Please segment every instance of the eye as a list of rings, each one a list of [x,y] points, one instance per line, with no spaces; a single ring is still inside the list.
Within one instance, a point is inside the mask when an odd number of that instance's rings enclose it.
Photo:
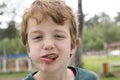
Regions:
[[[57,39],[62,39],[66,37],[63,35],[57,34],[53,36]]]
[[[35,36],[33,39],[35,40],[42,39],[42,36]]]

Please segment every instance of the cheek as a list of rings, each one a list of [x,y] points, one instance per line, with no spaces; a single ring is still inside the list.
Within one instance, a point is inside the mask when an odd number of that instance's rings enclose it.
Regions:
[[[35,43],[31,41],[29,41],[29,49],[30,53],[36,53],[37,51],[38,50],[39,50],[40,45],[39,47],[38,43]]]
[[[70,48],[71,50],[70,43],[66,42],[65,44],[62,44],[61,49],[60,56],[59,60],[60,58],[59,62],[60,60],[59,64],[60,62],[63,66],[64,65],[68,66],[70,59],[70,55],[71,51]]]
[[[29,47],[29,57],[34,59],[35,57],[36,59],[39,53],[39,51],[37,50],[39,50],[37,46],[30,44]]]
[[[30,48],[29,56],[31,59],[35,59],[37,56],[36,55],[36,51],[31,49]]]
[[[68,40],[60,44],[61,50],[62,51],[61,54],[68,55],[70,54],[71,49],[71,45],[70,40],[69,42]]]
[[[31,50],[29,54],[28,54],[33,63],[40,62],[38,61],[39,59],[38,53],[37,55],[35,50]]]

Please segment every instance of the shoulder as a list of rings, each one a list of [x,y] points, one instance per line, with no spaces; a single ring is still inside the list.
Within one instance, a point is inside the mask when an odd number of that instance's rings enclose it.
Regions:
[[[37,73],[35,72],[33,72],[29,74],[22,80],[35,80],[33,76],[33,75]]]
[[[76,72],[76,76],[75,80],[98,80],[98,77],[96,73],[89,70],[84,69],[76,67],[71,67],[74,68]]]

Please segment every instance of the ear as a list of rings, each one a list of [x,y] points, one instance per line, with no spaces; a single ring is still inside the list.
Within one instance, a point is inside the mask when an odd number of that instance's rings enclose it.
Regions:
[[[77,37],[74,43],[74,47],[71,49],[71,53],[72,55],[75,54],[77,48],[80,42],[80,38],[78,37]]]

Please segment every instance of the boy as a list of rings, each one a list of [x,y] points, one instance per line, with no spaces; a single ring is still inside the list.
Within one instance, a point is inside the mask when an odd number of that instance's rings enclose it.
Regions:
[[[62,0],[35,0],[32,4],[30,8],[24,13],[21,29],[21,38],[24,45],[27,50],[29,56],[33,63],[36,67],[38,71],[34,72],[27,76],[24,80],[97,80],[97,78],[96,74],[90,71],[85,70],[80,68],[68,66],[72,55],[74,54],[77,47],[79,43],[78,32],[78,24],[77,19],[74,14],[71,8],[66,5]]]

